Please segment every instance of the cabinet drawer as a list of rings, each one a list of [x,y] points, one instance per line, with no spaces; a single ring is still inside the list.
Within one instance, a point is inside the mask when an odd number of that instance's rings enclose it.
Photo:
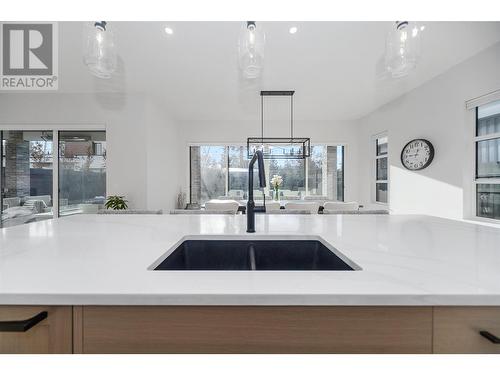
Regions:
[[[313,306],[309,307],[233,306],[142,306],[87,306],[83,308],[82,331],[84,353],[432,353],[432,307],[333,307]]]
[[[0,353],[27,353],[34,354],[57,353],[72,353],[72,307],[64,306],[0,306]],[[23,329],[19,321],[26,320],[37,316],[41,319],[44,315],[37,315],[45,311],[48,315],[34,325],[23,332],[18,330]]]
[[[487,331],[500,338],[500,307],[436,307],[434,310],[434,353],[500,353],[500,344],[494,344],[484,337],[480,335],[479,331]]]

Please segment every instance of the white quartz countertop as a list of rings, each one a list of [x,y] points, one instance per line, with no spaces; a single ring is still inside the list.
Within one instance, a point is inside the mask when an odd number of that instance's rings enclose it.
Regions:
[[[426,216],[406,215],[259,215],[255,216],[257,234],[246,234],[246,216],[200,215],[78,215],[8,228],[0,229],[0,304],[111,305],[495,305],[500,306],[500,229],[481,225]],[[182,238],[189,235],[274,236],[311,235],[319,236],[360,266],[361,271],[152,271],[147,268]]]

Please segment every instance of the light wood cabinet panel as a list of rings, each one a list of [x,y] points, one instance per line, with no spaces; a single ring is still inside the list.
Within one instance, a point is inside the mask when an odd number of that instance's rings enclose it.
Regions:
[[[25,332],[0,332],[0,353],[29,353],[33,354],[56,353],[72,353],[72,306],[0,306],[0,321],[16,321],[28,319],[44,311],[48,313],[47,318],[43,320]]]
[[[83,306],[73,306],[73,354],[83,354]]]
[[[433,351],[436,353],[500,353],[500,344],[495,344],[480,335],[479,331],[487,331],[500,338],[500,307],[434,307],[433,340]]]
[[[313,306],[309,307],[233,306],[83,306],[83,353],[90,353],[432,353],[432,307],[335,307]]]

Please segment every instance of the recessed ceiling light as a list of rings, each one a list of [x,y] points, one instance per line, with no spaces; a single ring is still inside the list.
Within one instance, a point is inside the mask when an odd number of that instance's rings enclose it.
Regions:
[[[165,27],[164,30],[166,34],[171,35],[173,34],[173,29],[169,27]]]
[[[295,34],[298,30],[299,29],[295,26],[291,27],[290,26],[289,33],[291,34]]]

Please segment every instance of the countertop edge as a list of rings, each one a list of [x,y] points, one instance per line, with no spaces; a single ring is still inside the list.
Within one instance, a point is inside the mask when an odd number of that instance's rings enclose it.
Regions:
[[[88,295],[60,294],[56,295],[30,294],[16,294],[8,295],[2,294],[0,298],[0,305],[108,305],[125,306],[129,305],[160,306],[186,306],[190,305],[205,306],[243,306],[247,305],[258,306],[373,306],[500,306],[500,295],[361,295],[232,295],[195,294],[187,295],[160,295],[126,294],[115,295],[111,294]]]

